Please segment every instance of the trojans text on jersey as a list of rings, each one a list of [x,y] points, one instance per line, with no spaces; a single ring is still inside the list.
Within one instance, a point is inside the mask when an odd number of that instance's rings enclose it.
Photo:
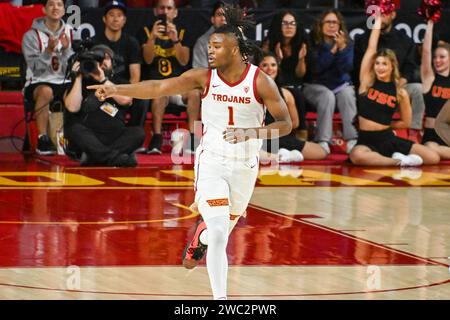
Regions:
[[[221,94],[212,94],[213,100],[220,102],[238,103],[241,104],[249,104],[251,103],[251,99],[250,97],[246,97]]]

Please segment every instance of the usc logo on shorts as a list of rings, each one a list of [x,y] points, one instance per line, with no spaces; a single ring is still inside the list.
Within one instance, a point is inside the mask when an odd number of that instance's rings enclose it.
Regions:
[[[449,99],[450,99],[450,88],[441,87],[441,86],[434,85],[432,88],[432,96],[436,98]]]
[[[224,198],[220,199],[216,199],[206,200],[206,201],[210,207],[223,206],[228,206],[229,204],[229,203],[227,198]]]
[[[368,95],[367,94],[368,99],[369,99],[383,105],[386,105],[391,108],[395,108],[397,104],[397,98],[394,96],[389,95],[373,88],[369,88]]]

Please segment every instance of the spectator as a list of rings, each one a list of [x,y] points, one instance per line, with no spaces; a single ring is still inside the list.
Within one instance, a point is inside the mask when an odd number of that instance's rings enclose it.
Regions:
[[[61,19],[65,15],[64,0],[47,0],[44,7],[45,17],[35,19],[30,30],[25,33],[22,42],[22,49],[27,65],[27,74],[32,77],[28,80],[24,90],[25,99],[32,103],[33,109],[25,111],[35,113],[38,138],[36,152],[41,155],[52,155],[56,153],[56,149],[48,135],[49,107],[51,103],[56,101],[61,100],[67,84],[70,80],[66,78],[67,63],[69,58],[73,53],[71,46],[72,36],[72,28]]]
[[[123,31],[127,18],[127,8],[124,3],[117,1],[110,1],[105,6],[103,20],[105,27],[105,31],[95,36],[94,41],[98,44],[103,44],[111,48],[115,55],[115,78],[123,82],[135,83],[140,81],[141,75],[141,65],[142,59],[138,42],[134,37],[127,34]],[[134,126],[139,125],[143,126],[145,119],[146,110],[144,101],[140,100],[134,100],[132,109],[130,107],[130,114],[129,125]]]
[[[422,52],[421,75],[424,95],[424,99],[426,104],[425,111],[425,124],[424,135],[421,143],[428,146],[439,154],[442,159],[450,159],[450,149],[435,131],[435,126],[436,118],[442,108],[450,97],[450,45],[446,44],[439,44],[435,50],[433,58],[432,46],[433,30],[434,22],[430,18],[427,23],[427,27]]]
[[[214,6],[211,13],[211,20],[212,26],[201,36],[197,40],[194,46],[193,53],[193,60],[192,64],[194,68],[200,68],[198,67],[208,68],[208,47],[209,39],[210,35],[214,32],[214,30],[225,24],[226,22],[223,9],[224,5],[224,1],[217,1]]]
[[[145,63],[148,64],[148,74],[144,75],[145,79],[164,79],[178,76],[184,71],[190,60],[190,52],[186,35],[186,30],[175,25],[175,19],[178,13],[177,9],[173,0],[159,0],[154,10],[154,14],[157,19],[152,27],[144,27],[139,37],[140,42],[142,46],[144,59]],[[199,119],[200,107],[200,92],[196,89],[185,94],[168,97],[164,97],[153,99],[151,105],[153,132],[152,138],[149,144],[147,154],[161,154],[162,140],[162,136],[161,132],[164,113],[169,102],[181,106],[186,106],[190,136],[190,143],[184,151],[189,152],[194,152],[194,122]]]
[[[100,58],[95,70],[86,74],[80,67],[80,61],[75,62],[72,69],[75,73],[71,88],[67,92],[64,99],[65,106],[68,112],[65,121],[65,136],[71,146],[71,151],[81,155],[80,160],[82,165],[102,165],[124,167],[135,167],[137,163],[134,152],[145,140],[145,131],[141,126],[129,127],[125,126],[125,114],[132,101],[130,97],[114,97],[101,102],[95,97],[95,91],[85,89],[89,85],[105,83],[114,84],[109,78],[113,73],[113,66],[114,52],[108,47],[104,45],[96,45],[90,51]]]
[[[262,48],[265,52],[271,51],[275,53],[280,63],[280,85],[289,89],[294,96],[300,117],[300,122],[298,136],[305,140],[307,139],[306,120],[306,107],[300,90],[306,70],[307,39],[305,29],[294,12],[290,10],[282,10],[274,16],[270,26],[267,38],[264,40]]]
[[[265,150],[270,153],[278,152],[280,162],[294,162],[301,161],[304,159],[319,160],[327,158],[327,152],[318,144],[301,140],[297,138],[293,130],[289,135],[279,138],[279,150],[274,150],[271,144],[271,140],[267,140],[267,144]],[[256,63],[260,69],[268,75],[278,84],[278,63],[275,54],[268,52],[270,53],[264,53],[260,59]],[[299,117],[295,103],[294,97],[290,91],[282,87],[278,87],[281,95],[284,99],[288,108],[292,123],[292,128],[295,129],[299,124]],[[266,112],[265,124],[267,125],[275,121],[273,117],[267,110]]]
[[[329,146],[332,136],[332,125],[334,112],[336,105],[341,115],[343,130],[343,137],[347,142],[347,153],[349,153],[356,143],[357,132],[352,122],[357,112],[354,86],[352,85],[350,73],[353,67],[353,44],[349,38],[348,33],[344,19],[340,12],[334,9],[330,9],[323,12],[317,19],[312,31],[312,39],[309,51],[310,58],[308,82],[303,89],[306,100],[316,108],[318,117],[315,139],[329,154],[330,150]]]
[[[412,120],[409,132],[409,138],[415,142],[419,141],[422,128],[422,123],[425,107],[422,92],[422,85],[419,79],[415,79],[415,70],[419,68],[416,63],[417,59],[417,52],[416,47],[412,39],[407,36],[404,32],[395,29],[393,24],[396,17],[396,11],[390,13],[382,14],[382,28],[378,48],[388,48],[395,52],[398,62],[401,75],[401,80],[400,84],[404,86],[410,97],[412,108]],[[362,35],[355,36],[355,45],[354,70],[353,79],[356,83],[358,79],[360,67],[364,53],[367,47],[370,33],[368,30]]]
[[[450,146],[450,98],[444,105],[436,118],[435,129],[437,133],[440,137],[446,144],[448,146]]]
[[[357,165],[376,166],[388,166],[392,165],[409,166],[418,166],[422,164],[437,164],[440,160],[439,155],[433,150],[427,147],[396,136],[392,129],[408,128],[411,121],[411,110],[408,93],[402,87],[395,53],[389,49],[377,50],[383,18],[377,17],[371,33],[367,49],[362,61],[360,75],[358,122],[359,122],[359,133],[358,142],[350,154],[351,162]],[[393,121],[393,116],[397,107],[400,114],[400,121]]]

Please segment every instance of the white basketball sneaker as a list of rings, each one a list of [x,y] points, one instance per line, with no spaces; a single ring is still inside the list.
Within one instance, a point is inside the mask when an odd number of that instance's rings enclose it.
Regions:
[[[405,155],[401,153],[397,152],[395,152],[394,154],[393,152],[392,158],[396,160],[400,160],[399,166],[419,166],[423,164],[423,160],[420,156],[413,154]]]
[[[298,150],[291,150],[290,152],[290,156],[291,162],[300,162],[304,160],[304,157],[302,153]]]
[[[180,155],[182,153],[184,141],[184,135],[183,131],[179,130],[174,130],[171,134],[171,139],[170,143],[172,147],[172,149],[171,153],[176,155]]]
[[[289,150],[282,148],[280,148],[278,152],[279,159],[279,163],[286,163],[291,162],[291,154]]]
[[[330,151],[330,147],[328,143],[329,142],[323,141],[322,141],[318,143],[325,151],[328,154],[330,154],[331,150]]]
[[[346,149],[346,153],[349,154],[350,154],[353,149],[356,145],[357,144],[357,140],[355,139],[351,139],[353,140],[348,140],[347,142]]]

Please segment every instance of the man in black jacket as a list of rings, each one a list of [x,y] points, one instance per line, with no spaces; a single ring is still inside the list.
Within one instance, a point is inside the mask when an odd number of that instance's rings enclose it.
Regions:
[[[422,129],[422,123],[425,107],[422,91],[422,86],[419,74],[417,71],[419,66],[416,62],[419,61],[417,56],[418,52],[415,43],[403,32],[395,29],[393,23],[396,17],[396,12],[394,11],[389,14],[382,14],[382,27],[380,39],[378,43],[378,48],[387,48],[393,50],[398,58],[399,68],[401,75],[401,83],[405,84],[405,88],[410,96],[412,108],[412,120],[411,127],[409,131],[409,139],[418,142],[419,134]],[[368,44],[368,40],[371,32],[366,30],[364,34],[355,37],[354,67],[353,78],[354,82],[359,84],[359,71],[362,59]]]

